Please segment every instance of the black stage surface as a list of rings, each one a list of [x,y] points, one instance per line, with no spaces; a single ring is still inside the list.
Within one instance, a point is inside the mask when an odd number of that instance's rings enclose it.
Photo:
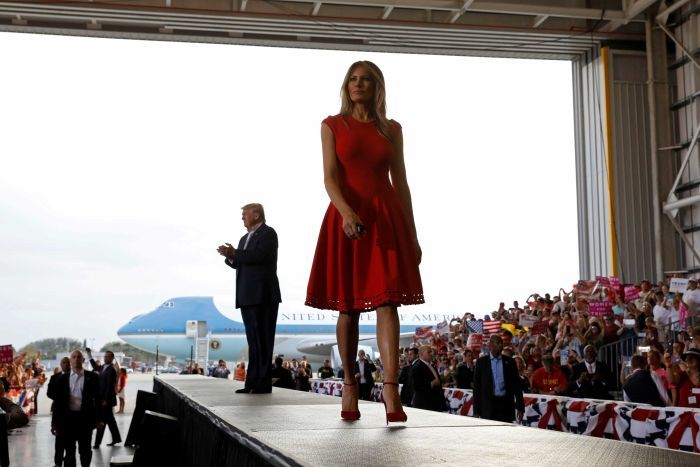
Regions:
[[[281,465],[299,465],[320,466],[331,465],[376,466],[461,465],[616,466],[700,466],[700,455],[610,440],[524,427],[479,419],[407,408],[408,423],[385,425],[383,404],[361,401],[362,419],[353,423],[340,420],[340,400],[336,397],[274,388],[272,394],[235,394],[234,390],[242,387],[242,383],[198,376],[164,375],[154,378],[154,391],[159,394],[160,411],[179,418],[181,431],[179,443],[182,465],[200,466]]]

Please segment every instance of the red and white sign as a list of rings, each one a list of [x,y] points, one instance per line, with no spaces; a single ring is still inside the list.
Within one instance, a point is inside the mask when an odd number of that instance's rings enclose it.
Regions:
[[[525,327],[529,328],[535,325],[540,319],[538,316],[534,315],[521,315],[519,318],[519,324],[521,327]]]
[[[600,301],[593,301],[589,302],[589,314],[592,316],[603,316],[612,313],[613,302],[605,300]]]
[[[608,277],[601,276],[597,276],[596,279],[601,287],[610,287],[610,281]]]
[[[467,343],[467,347],[472,349],[476,352],[480,352],[483,345],[483,335],[478,333],[473,333],[469,335]]]
[[[613,276],[609,278],[609,281],[610,287],[615,289],[618,290],[621,288],[621,282],[619,278],[615,276]]]
[[[9,364],[13,363],[13,355],[12,346],[10,345],[4,345],[0,346],[0,364]]]
[[[548,326],[548,321],[539,321],[534,324],[530,330],[532,336],[537,335],[544,333],[547,330]]]
[[[629,285],[624,287],[624,292],[625,302],[630,302],[638,299],[639,297],[639,289],[638,289],[633,285]]]

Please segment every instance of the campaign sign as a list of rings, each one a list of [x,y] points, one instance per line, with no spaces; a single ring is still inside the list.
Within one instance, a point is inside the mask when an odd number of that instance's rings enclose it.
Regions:
[[[602,276],[596,276],[596,279],[599,283],[601,287],[610,287],[610,282],[609,278]]]
[[[638,289],[633,285],[629,285],[624,287],[624,292],[625,302],[630,302],[638,299],[639,297],[639,289]]]
[[[529,328],[533,326],[540,320],[538,316],[534,315],[521,315],[519,318],[519,324],[521,327],[525,327]]]
[[[539,321],[534,324],[530,330],[532,336],[537,335],[544,333],[547,330],[548,326],[548,321]]]
[[[467,347],[473,349],[478,352],[480,351],[483,345],[483,335],[478,333],[473,333],[469,335],[467,343]]]
[[[9,364],[13,363],[13,355],[12,346],[10,345],[4,345],[0,346],[0,364]]]
[[[599,301],[591,301],[589,304],[589,314],[592,316],[603,316],[612,313],[613,303],[609,301],[605,300]]]
[[[609,279],[609,283],[610,287],[615,289],[618,290],[621,288],[621,282],[619,278],[615,276],[611,276]]]
[[[671,278],[670,282],[669,291],[676,293],[684,293],[686,292],[689,279],[685,278]]]

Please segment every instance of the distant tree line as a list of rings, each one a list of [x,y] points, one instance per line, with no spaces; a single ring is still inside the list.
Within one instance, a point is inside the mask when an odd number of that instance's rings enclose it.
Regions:
[[[99,350],[103,352],[107,350],[110,350],[114,352],[123,352],[126,356],[130,357],[134,360],[148,364],[155,364],[156,360],[156,354],[141,350],[127,343],[119,341],[114,341],[106,344]],[[161,355],[159,359],[161,364],[165,362],[165,356]]]
[[[71,351],[77,349],[83,350],[86,346],[86,340],[81,341],[76,339],[64,337],[58,338],[50,338],[34,341],[20,348],[17,353],[26,353],[28,359],[32,359],[36,357],[40,350],[43,358],[51,360],[56,359],[57,354]],[[156,360],[156,355],[152,353],[140,350],[133,346],[120,341],[106,343],[100,350],[102,352],[109,350],[116,352],[122,352],[133,360],[150,364],[155,364]],[[165,356],[160,356],[161,363],[165,362]]]
[[[83,347],[83,343],[76,339],[65,337],[58,338],[50,338],[38,340],[30,343],[20,348],[18,353],[26,353],[29,359],[35,358],[40,350],[43,359],[55,359],[58,353],[67,352]]]

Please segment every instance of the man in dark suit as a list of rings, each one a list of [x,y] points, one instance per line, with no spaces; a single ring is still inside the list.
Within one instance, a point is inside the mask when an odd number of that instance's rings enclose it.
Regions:
[[[355,363],[355,377],[359,385],[359,399],[369,401],[371,398],[371,393],[374,386],[374,379],[373,374],[376,370],[376,366],[367,358],[363,350],[359,350],[358,355],[358,359]]]
[[[613,399],[609,392],[608,388],[612,386],[612,375],[609,369],[605,363],[601,361],[596,361],[597,353],[595,346],[591,345],[587,345],[584,349],[584,361],[573,366],[571,378],[569,386],[573,397],[609,400]]]
[[[118,378],[117,372],[114,363],[114,355],[112,351],[107,350],[104,355],[104,364],[100,365],[92,358],[91,350],[87,348],[87,353],[91,365],[94,371],[99,375],[100,389],[100,393],[102,401],[102,419],[109,428],[112,438],[112,442],[107,444],[109,447],[121,442],[120,433],[114,416],[113,409],[117,404],[116,389]],[[98,428],[96,432],[94,448],[99,450],[105,431],[105,426]]]
[[[292,377],[291,371],[283,366],[283,359],[280,357],[275,357],[275,365],[272,371],[271,376],[274,381],[273,386],[288,389],[295,389],[295,383]]]
[[[524,401],[517,368],[514,360],[506,355],[502,355],[503,345],[502,337],[493,333],[489,339],[488,345],[489,353],[478,359],[474,369],[473,390],[474,401],[473,406],[474,416],[510,423],[512,423],[517,411],[517,422],[522,419],[524,412]]]
[[[472,387],[474,376],[474,372],[473,353],[471,349],[466,349],[463,354],[463,360],[458,364],[455,379],[455,387],[462,389],[472,389]]]
[[[99,378],[97,374],[83,369],[84,358],[81,352],[77,350],[70,355],[71,372],[58,375],[53,385],[48,388],[47,396],[53,400],[52,429],[56,436],[61,438],[61,444],[65,450],[64,467],[72,467],[76,466],[76,441],[78,444],[81,466],[86,467],[90,465],[92,455],[91,444],[92,430],[96,427],[105,427],[102,418],[100,388]]]
[[[433,366],[434,355],[434,351],[431,346],[423,345],[418,350],[418,358],[412,366],[410,376],[413,392],[412,407],[422,409],[442,412],[447,410],[442,384],[437,369]]]
[[[668,396],[662,380],[658,375],[647,368],[647,363],[642,355],[636,355],[631,358],[631,365],[632,371],[625,381],[623,387],[623,401],[630,402],[648,404],[654,407],[666,407],[668,400]]]
[[[249,352],[249,364],[244,388],[237,390],[238,393],[270,393],[272,386],[271,373],[276,324],[278,309],[281,298],[279,284],[276,272],[277,268],[278,240],[275,230],[266,224],[263,206],[257,203],[245,205],[242,209],[242,219],[248,233],[241,238],[236,249],[229,243],[219,246],[217,250],[225,259],[226,264],[236,270],[236,308],[240,308],[246,332]]]
[[[70,358],[66,357],[63,357],[60,362],[60,371],[51,376],[48,385],[48,394],[51,394],[55,392],[55,387],[61,375],[66,374],[70,374],[71,368]],[[56,467],[61,467],[63,463],[64,453],[65,449],[63,445],[63,437],[58,436],[52,431],[55,437],[55,447],[54,462]],[[54,407],[55,403],[52,403],[51,412],[54,413]]]
[[[408,363],[400,369],[398,381],[401,386],[400,398],[403,406],[411,407],[413,396],[413,385],[411,379],[411,369],[418,359],[418,347],[412,347],[408,349]]]

